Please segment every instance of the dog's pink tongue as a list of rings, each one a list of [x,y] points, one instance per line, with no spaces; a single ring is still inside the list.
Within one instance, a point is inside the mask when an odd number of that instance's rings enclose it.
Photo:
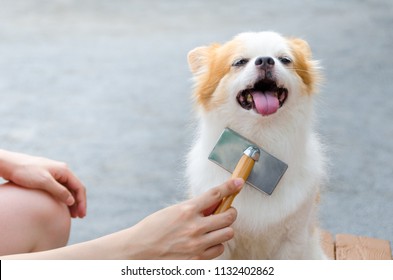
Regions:
[[[253,98],[257,112],[262,115],[269,115],[274,113],[278,110],[279,106],[279,101],[274,92],[254,92],[253,94]]]

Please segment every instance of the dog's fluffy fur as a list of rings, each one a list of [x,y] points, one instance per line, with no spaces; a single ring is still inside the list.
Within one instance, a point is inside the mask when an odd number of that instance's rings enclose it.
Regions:
[[[235,200],[233,205],[238,211],[237,220],[234,224],[235,238],[226,244],[225,252],[221,257],[225,259],[321,259],[326,258],[320,246],[317,213],[320,185],[325,176],[324,158],[321,146],[316,134],[313,130],[313,101],[319,78],[318,63],[312,59],[310,49],[307,43],[301,39],[284,37],[274,32],[241,33],[227,43],[199,47],[189,52],[188,61],[195,80],[194,97],[199,120],[196,138],[187,160],[187,174],[192,196],[197,195],[225,181],[230,177],[229,173],[208,160],[208,156],[225,127],[231,128],[258,145],[271,154],[288,164],[288,169],[271,196],[266,195],[249,186],[245,186]],[[285,88],[286,96],[280,97],[280,107],[274,104],[269,113],[261,113],[255,101],[250,101],[248,109],[240,104],[239,94],[256,86],[257,81],[266,80],[273,80],[277,87]],[[274,91],[278,89],[259,89]],[[266,104],[261,107],[271,106]],[[261,65],[264,60],[265,66]]]

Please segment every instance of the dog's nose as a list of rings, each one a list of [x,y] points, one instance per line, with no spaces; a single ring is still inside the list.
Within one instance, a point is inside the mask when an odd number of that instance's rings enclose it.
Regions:
[[[265,69],[272,68],[274,66],[275,62],[273,58],[271,57],[258,57],[255,61],[255,65],[260,68]]]

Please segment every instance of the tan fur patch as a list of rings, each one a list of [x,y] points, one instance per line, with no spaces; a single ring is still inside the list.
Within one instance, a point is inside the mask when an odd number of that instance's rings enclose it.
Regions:
[[[236,52],[238,44],[234,41],[231,41],[223,45],[215,44],[204,47],[200,47],[193,50],[188,54],[188,60],[191,71],[194,73],[196,80],[195,90],[194,95],[198,104],[202,105],[208,112],[211,107],[212,97],[221,79],[230,71],[233,58]]]
[[[306,86],[307,93],[311,94],[315,92],[317,85],[321,79],[320,75],[316,66],[316,62],[312,60],[311,50],[307,42],[301,39],[295,38],[289,38],[288,41],[293,53],[294,57],[294,69],[298,75],[299,75],[303,82]]]

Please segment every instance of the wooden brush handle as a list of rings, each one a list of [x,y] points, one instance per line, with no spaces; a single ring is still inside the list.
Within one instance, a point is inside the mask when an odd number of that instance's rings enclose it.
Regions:
[[[231,179],[237,178],[241,178],[245,181],[246,181],[252,170],[255,162],[255,160],[249,156],[245,154],[243,154],[238,163],[232,175]],[[218,214],[224,212],[231,207],[233,201],[236,196],[239,192],[237,192],[229,196],[225,197],[224,197],[221,203],[215,211],[214,214]]]

